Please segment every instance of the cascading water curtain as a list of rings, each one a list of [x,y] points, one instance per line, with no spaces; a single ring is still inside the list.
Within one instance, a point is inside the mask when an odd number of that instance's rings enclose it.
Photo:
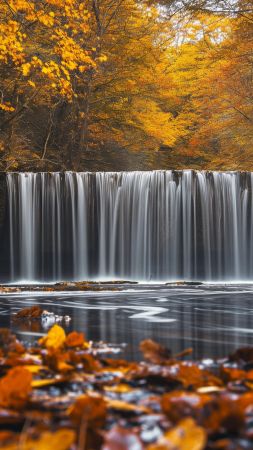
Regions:
[[[105,279],[158,280],[216,280],[253,280],[253,174],[231,172],[155,171],[150,172],[94,173],[7,173],[9,211],[11,281],[25,280],[38,281]]]

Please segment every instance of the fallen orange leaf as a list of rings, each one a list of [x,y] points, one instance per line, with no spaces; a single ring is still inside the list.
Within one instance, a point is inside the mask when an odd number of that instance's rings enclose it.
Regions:
[[[85,341],[84,334],[73,331],[74,332],[69,333],[67,337],[65,342],[66,346],[71,347],[82,347]]]
[[[102,396],[91,396],[85,394],[79,397],[78,397],[74,404],[69,408],[67,412],[70,416],[73,422],[80,424],[83,420],[87,422],[88,426],[95,428],[101,427],[104,423],[106,415],[106,403]]]
[[[31,384],[32,382],[32,374],[26,369],[21,366],[11,369],[0,381],[0,404],[2,407],[18,409],[24,407],[28,399],[29,394],[32,388]]]

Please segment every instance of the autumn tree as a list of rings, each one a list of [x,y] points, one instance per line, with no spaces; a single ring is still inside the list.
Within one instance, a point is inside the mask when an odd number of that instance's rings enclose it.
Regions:
[[[197,91],[192,90],[191,97],[191,106],[198,116],[195,128],[188,142],[184,147],[185,151],[191,154],[202,158],[202,164],[207,167],[214,168],[242,169],[251,170],[253,161],[251,149],[253,144],[252,125],[253,116],[252,99],[252,49],[253,29],[252,25],[253,11],[250,13],[251,2],[239,2],[240,11],[249,11],[246,13],[240,13],[232,17],[220,16],[219,28],[219,39],[215,42],[209,42],[206,55],[202,60],[204,69],[196,79]]]
[[[179,1],[161,0],[51,0],[38,2],[34,0],[6,0],[0,4],[0,169],[55,170],[65,169],[86,170],[89,159],[93,161],[93,169],[97,168],[95,160],[99,161],[104,152],[113,155],[121,149],[148,154],[148,168],[191,167],[217,168],[251,167],[252,123],[253,118],[252,97],[252,70],[253,8],[252,1],[243,0],[218,2],[214,0]],[[118,160],[115,169],[121,168]]]
[[[160,22],[156,8],[144,8],[132,0],[118,0],[110,1],[102,0],[99,9],[90,10],[94,21],[90,29],[95,31],[94,36],[94,43],[99,38],[101,52],[105,55],[106,59],[93,74],[89,81],[89,113],[88,117],[89,138],[86,143],[100,148],[104,145],[116,144],[136,150],[144,146],[154,150],[161,145],[173,146],[177,139],[184,131],[184,125],[175,118],[170,110],[170,92],[172,85],[172,79],[168,72],[170,64],[166,54],[166,50],[170,39],[168,24]]]
[[[132,0],[95,0],[91,2],[50,0],[42,3],[23,1],[4,3],[1,8],[1,33],[12,44],[3,46],[1,62],[2,78],[2,143],[5,168],[18,167],[19,162],[25,165],[33,164],[39,168],[45,163],[51,165],[55,163],[64,168],[79,168],[91,148],[99,150],[112,147],[125,147],[135,151],[144,147],[154,151],[163,146],[172,147],[186,133],[188,124],[174,110],[174,101],[171,95],[173,84],[169,71],[170,62],[166,53],[169,43],[173,40],[174,32],[167,20],[162,20],[157,8]]]
[[[61,111],[66,109],[65,104],[72,104],[77,95],[76,88],[85,71],[96,65],[93,55],[94,51],[87,46],[86,36],[89,28],[88,22],[89,14],[83,1],[73,0],[49,0],[45,2],[38,2],[30,0],[9,0],[1,3],[0,10],[0,46],[1,118],[1,132],[3,159],[7,163],[6,168],[15,167],[19,158],[23,162],[28,156],[43,160],[46,156],[47,146],[52,131],[56,106]],[[48,124],[45,128],[44,123],[28,120],[40,112],[39,119]],[[36,126],[41,128],[38,141],[35,130]]]

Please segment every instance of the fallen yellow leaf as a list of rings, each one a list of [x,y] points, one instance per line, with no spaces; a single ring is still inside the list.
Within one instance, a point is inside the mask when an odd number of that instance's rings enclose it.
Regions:
[[[64,344],[66,339],[66,335],[64,329],[58,325],[56,323],[49,331],[47,335],[40,339],[39,342],[40,345],[44,345],[49,349],[57,349],[61,348]]]
[[[205,430],[197,425],[194,420],[190,418],[186,418],[180,422],[176,427],[167,432],[159,439],[157,443],[149,445],[147,450],[202,450],[206,447],[207,438]]]
[[[66,381],[66,378],[60,377],[58,378],[45,379],[37,380],[33,380],[32,383],[32,388],[39,388],[43,387],[57,384]]]

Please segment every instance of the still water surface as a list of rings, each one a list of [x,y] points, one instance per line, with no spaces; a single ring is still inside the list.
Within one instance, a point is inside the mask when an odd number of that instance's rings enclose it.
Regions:
[[[61,323],[67,331],[75,330],[84,332],[89,340],[99,341],[101,340],[115,344],[126,343],[124,356],[131,359],[136,359],[140,358],[138,347],[139,342],[144,339],[151,338],[171,348],[174,354],[192,346],[194,359],[223,357],[240,346],[253,345],[253,285],[244,285],[225,285],[176,286],[152,285],[124,286],[124,291],[88,292],[76,293],[65,292],[59,293],[29,293],[0,295],[0,327],[10,327],[23,341],[30,342],[44,334],[51,325],[49,321],[18,322],[11,320],[11,316],[24,307],[36,304],[49,311],[62,316],[68,315],[72,320]]]

